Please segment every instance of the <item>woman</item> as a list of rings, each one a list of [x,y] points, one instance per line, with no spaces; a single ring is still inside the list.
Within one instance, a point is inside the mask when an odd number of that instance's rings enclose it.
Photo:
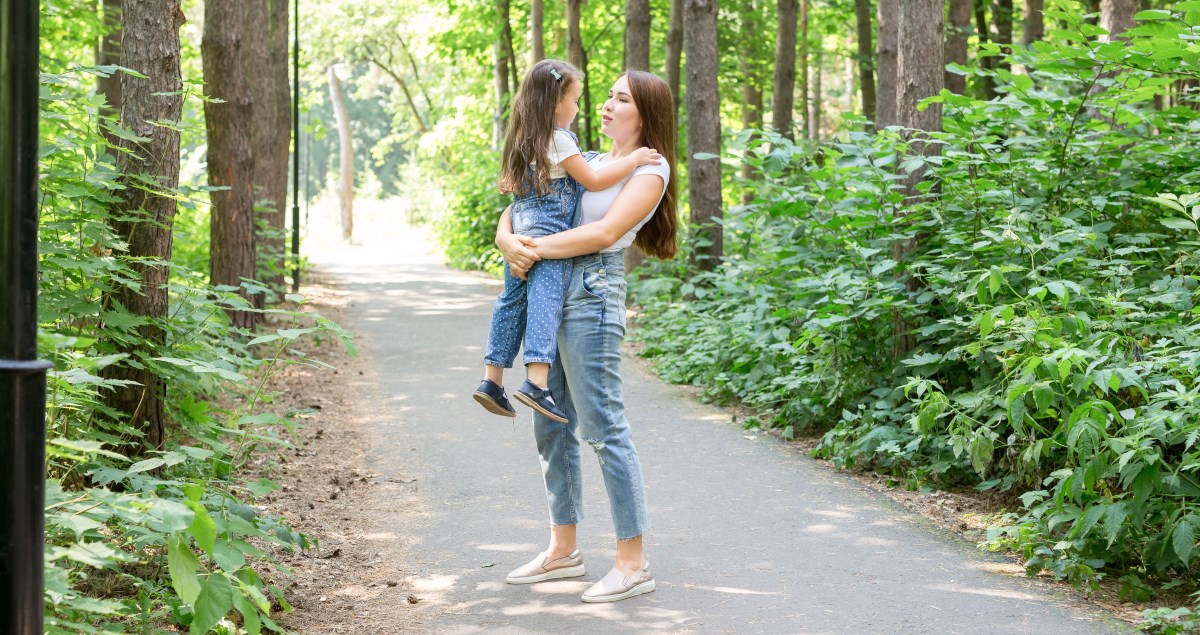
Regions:
[[[616,80],[603,107],[601,132],[612,140],[612,151],[588,159],[596,167],[625,157],[644,145],[657,150],[667,162],[639,167],[632,175],[610,189],[582,194],[580,226],[536,240],[512,233],[508,211],[502,216],[495,241],[514,275],[522,276],[539,259],[571,259],[571,273],[558,337],[558,358],[550,369],[549,386],[569,420],[565,425],[535,413],[535,434],[547,492],[552,530],[548,549],[507,576],[508,583],[523,584],[584,575],[583,559],[576,547],[576,525],[583,517],[579,435],[593,448],[600,462],[617,536],[615,563],[611,571],[582,595],[584,602],[612,602],[655,590],[655,580],[643,553],[643,538],[649,524],[642,474],[624,408],[620,368],[620,348],[625,329],[624,249],[635,244],[651,257],[672,258],[676,250],[675,112],[673,96],[665,81],[648,72],[630,71]]]

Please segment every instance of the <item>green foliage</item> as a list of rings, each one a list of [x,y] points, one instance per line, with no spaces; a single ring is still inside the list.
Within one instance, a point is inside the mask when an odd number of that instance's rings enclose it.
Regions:
[[[265,479],[248,483],[239,472],[256,449],[284,443],[293,419],[263,411],[265,381],[286,364],[326,365],[289,350],[298,338],[328,333],[348,343],[349,333],[314,313],[265,310],[280,328],[257,336],[232,330],[226,311],[247,306],[235,289],[213,289],[205,283],[207,275],[192,268],[202,250],[189,251],[173,265],[166,318],[137,317],[112,299],[115,290],[140,288],[125,244],[110,226],[118,192],[126,186],[100,130],[126,134],[109,115],[100,114],[102,99],[94,93],[95,77],[113,69],[75,68],[44,58],[41,124],[40,351],[55,367],[48,375],[46,535],[46,633],[159,633],[171,624],[201,634],[222,627],[233,633],[232,614],[244,632],[283,631],[270,617],[272,607],[288,607],[281,593],[258,573],[274,549],[307,548],[309,539],[255,505],[255,500],[279,486]],[[129,424],[130,413],[116,412],[104,404],[104,393],[132,381],[112,379],[104,370],[118,363],[132,364],[166,380],[169,439],[159,451],[142,453],[141,431]],[[71,21],[68,12],[94,13],[94,4],[48,8],[47,39],[95,38],[97,31],[77,32],[90,20]],[[184,188],[174,193],[182,199],[186,228],[199,223],[190,191]],[[142,334],[148,325],[166,334],[162,346]],[[149,351],[134,361],[119,351],[133,348]]]
[[[691,274],[677,265],[655,265],[632,290],[644,309],[640,337],[666,379],[704,386],[711,399],[745,401],[788,436],[807,426],[824,432],[816,453],[843,467],[871,468],[897,475],[911,487],[962,484],[1020,492],[1025,508],[991,531],[987,545],[1023,553],[1030,572],[1046,570],[1080,585],[1092,585],[1109,570],[1132,572],[1120,582],[1130,599],[1143,599],[1162,581],[1177,577],[1194,586],[1200,495],[1200,383],[1197,223],[1200,218],[1200,112],[1189,106],[1156,109],[1153,101],[1178,79],[1197,76],[1199,13],[1192,2],[1169,12],[1149,12],[1127,43],[1097,43],[1094,28],[1073,14],[1046,11],[1068,27],[1013,58],[1029,72],[991,71],[1003,96],[987,103],[943,91],[944,132],[926,136],[941,152],[925,158],[910,150],[903,130],[871,134],[847,130],[819,148],[795,146],[769,133],[734,135],[734,149],[755,168],[754,202],[727,208],[724,264],[712,273]],[[902,182],[918,170],[924,175],[915,194],[906,194]],[[916,346],[907,350],[896,333],[911,332]]]
[[[488,158],[465,166],[465,171],[456,176],[449,189],[452,193],[448,203],[449,211],[436,226],[438,238],[442,245],[447,263],[458,268],[483,270],[497,275],[503,270],[503,262],[494,244],[496,226],[502,212],[510,201],[508,197],[499,193],[496,183],[499,168],[498,161],[493,155],[481,152],[478,156]]]

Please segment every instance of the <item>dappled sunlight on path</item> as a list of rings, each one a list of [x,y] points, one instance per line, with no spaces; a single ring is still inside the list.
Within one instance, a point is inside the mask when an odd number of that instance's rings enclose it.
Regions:
[[[481,374],[481,354],[498,280],[442,268],[423,231],[401,231],[387,243],[323,251],[315,257],[346,299],[349,325],[369,352],[379,380],[368,408],[375,414],[367,428],[369,468],[384,475],[404,474],[416,480],[384,503],[397,510],[397,533],[406,533],[412,574],[404,583],[421,602],[412,605],[428,633],[668,632],[673,633],[1117,633],[1121,629],[1054,596],[1044,584],[994,572],[1011,570],[1002,561],[987,556],[771,437],[747,434],[719,409],[699,404],[683,391],[663,384],[628,359],[624,366],[629,414],[645,471],[653,528],[647,535],[647,553],[658,579],[658,591],[607,606],[582,604],[578,596],[611,567],[614,538],[600,473],[590,451],[584,450],[586,518],[580,525],[580,546],[589,572],[582,578],[519,586],[504,583],[504,574],[535,556],[547,539],[546,503],[527,410],[514,421],[486,414],[469,396]]]

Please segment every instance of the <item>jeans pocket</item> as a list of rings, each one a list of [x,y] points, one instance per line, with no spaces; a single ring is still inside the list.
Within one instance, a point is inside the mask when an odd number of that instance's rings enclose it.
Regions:
[[[608,286],[607,271],[603,262],[600,261],[584,266],[582,272],[582,285],[585,292],[599,299],[603,300],[607,298],[609,289]]]

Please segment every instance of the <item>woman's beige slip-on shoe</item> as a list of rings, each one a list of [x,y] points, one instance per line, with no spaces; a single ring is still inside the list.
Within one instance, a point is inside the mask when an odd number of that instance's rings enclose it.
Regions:
[[[581,552],[577,550],[568,556],[552,560],[548,560],[545,553],[540,554],[528,563],[510,572],[506,578],[506,582],[510,584],[528,584],[556,579],[582,576],[586,573]]]
[[[613,602],[655,591],[655,581],[648,561],[641,571],[628,575],[614,568],[603,578],[587,590],[581,597],[582,601],[590,603]]]

